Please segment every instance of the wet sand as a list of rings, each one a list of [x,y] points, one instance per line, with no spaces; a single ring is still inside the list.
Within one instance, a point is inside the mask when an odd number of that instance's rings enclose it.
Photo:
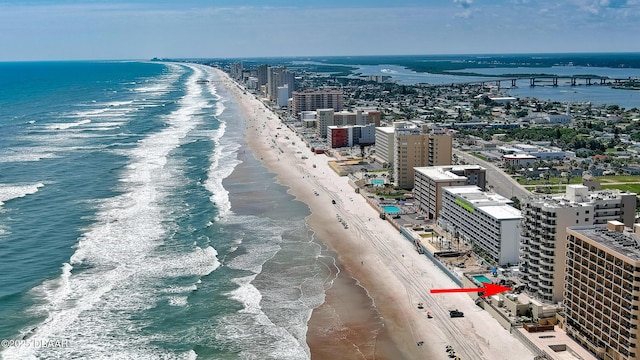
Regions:
[[[463,359],[533,359],[533,354],[485,312],[477,307],[466,294],[429,295],[429,288],[452,288],[457,286],[423,255],[418,254],[411,243],[387,222],[378,218],[378,213],[348,183],[348,179],[337,175],[329,166],[327,156],[313,154],[296,134],[281,123],[277,116],[252,95],[240,88],[224,73],[218,70],[222,84],[233,94],[247,121],[245,140],[258,159],[276,176],[278,182],[289,187],[289,193],[309,206],[312,213],[306,218],[318,241],[337,254],[342,272],[332,284],[327,284],[325,303],[314,310],[308,324],[307,341],[313,359],[449,359],[444,349],[446,345],[454,345]],[[465,312],[465,317],[452,322],[448,317],[448,309],[456,308]],[[421,301],[435,314],[434,319],[427,319],[425,312],[415,306]],[[348,230],[338,221],[337,216],[349,224]]]

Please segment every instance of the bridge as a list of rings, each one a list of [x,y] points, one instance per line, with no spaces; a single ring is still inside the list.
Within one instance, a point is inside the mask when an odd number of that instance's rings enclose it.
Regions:
[[[461,82],[442,84],[427,84],[430,86],[438,87],[462,85],[479,85],[483,87],[487,84],[495,84],[499,90],[503,82],[509,82],[512,88],[517,87],[517,82],[523,80],[529,80],[529,87],[540,86],[559,86],[559,80],[567,80],[566,83],[571,86],[577,86],[583,84],[587,86],[596,85],[605,85],[609,86],[626,84],[631,82],[636,83],[640,83],[640,77],[614,78],[605,76],[587,75],[541,75],[526,75],[520,76],[471,81],[467,82]]]

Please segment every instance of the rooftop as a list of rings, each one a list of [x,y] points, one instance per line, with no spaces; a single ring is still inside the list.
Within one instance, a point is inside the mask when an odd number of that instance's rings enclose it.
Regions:
[[[635,261],[640,262],[640,237],[630,230],[618,231],[609,230],[606,226],[580,226],[578,227],[569,227],[570,230],[589,238],[620,254],[628,257]]]
[[[423,174],[427,176],[435,181],[458,180],[462,179],[466,179],[466,177],[455,174],[454,172],[463,172],[466,170],[483,170],[484,168],[478,165],[446,165],[442,166],[420,167],[413,168],[415,171]]]
[[[482,191],[481,189],[474,185],[475,186],[462,186],[444,187],[445,192],[448,192],[457,197],[463,199],[470,204],[476,209],[480,210],[493,217],[500,220],[518,219],[522,218],[521,212],[511,206],[512,201],[496,193]]]

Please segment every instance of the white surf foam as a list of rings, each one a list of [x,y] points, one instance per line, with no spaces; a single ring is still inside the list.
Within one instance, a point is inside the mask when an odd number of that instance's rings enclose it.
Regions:
[[[64,130],[90,123],[92,121],[88,119],[86,119],[75,122],[69,123],[55,123],[49,124],[45,127],[49,130]]]
[[[16,184],[12,185],[4,184],[0,184],[0,208],[6,202],[13,199],[25,197],[25,196],[36,193],[41,188],[45,186],[43,183],[38,183],[34,184]]]
[[[224,99],[218,95],[214,85],[209,85],[207,88],[211,95],[217,99],[216,106],[216,116],[220,122],[220,126],[218,132],[212,134],[211,138],[215,144],[215,148],[210,158],[210,165],[208,173],[208,178],[205,184],[205,188],[211,192],[211,201],[216,204],[218,211],[217,220],[229,214],[231,209],[231,204],[229,200],[229,194],[222,184],[223,180],[227,178],[241,162],[238,158],[238,152],[241,146],[238,139],[223,137],[227,127],[227,122],[219,116],[225,111]]]
[[[196,67],[188,80],[187,93],[179,102],[179,108],[164,118],[167,127],[139,141],[138,146],[127,153],[132,162],[122,176],[122,195],[102,201],[99,205],[95,223],[85,230],[69,263],[64,265],[60,277],[34,288],[32,293],[43,302],[31,310],[44,316],[46,320],[32,331],[31,338],[35,340],[67,339],[74,345],[68,349],[9,349],[4,355],[8,358],[78,357],[83,358],[195,358],[194,351],[177,352],[165,350],[158,345],[161,341],[140,335],[138,327],[144,326],[144,322],[132,321],[131,317],[164,301],[172,306],[186,306],[193,284],[175,292],[165,293],[155,288],[168,278],[194,277],[194,283],[198,277],[211,273],[219,266],[216,250],[211,247],[171,251],[162,246],[170,235],[172,209],[166,207],[164,201],[177,182],[177,170],[169,168],[169,155],[199,123],[191,116],[207,103],[194,82],[201,76],[201,71]]]

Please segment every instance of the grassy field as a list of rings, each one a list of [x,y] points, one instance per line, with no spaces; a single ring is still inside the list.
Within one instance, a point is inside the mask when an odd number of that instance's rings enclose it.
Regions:
[[[527,186],[536,185],[546,185],[557,184],[561,183],[564,185],[568,184],[566,178],[552,177],[548,180],[542,179],[536,179],[528,180],[525,178],[520,177],[518,181],[523,185]],[[570,184],[582,184],[582,177],[573,176],[570,180]]]
[[[622,184],[612,185],[602,184],[602,189],[618,189],[622,191],[626,191],[633,192],[633,193],[640,194],[640,184]]]
[[[603,184],[606,183],[618,182],[633,183],[640,183],[640,175],[613,175],[609,176],[602,176],[594,177]]]
[[[618,189],[622,191],[627,191],[640,194],[640,175],[613,175],[609,176],[603,176],[595,177],[601,184],[603,189]],[[567,184],[564,178],[553,177],[548,180],[540,179],[530,180],[528,181],[523,178],[519,178],[518,181],[526,188],[532,192],[538,185],[549,189],[549,193],[558,193],[559,191],[564,192]],[[570,181],[571,184],[582,184],[582,177],[572,177]]]

